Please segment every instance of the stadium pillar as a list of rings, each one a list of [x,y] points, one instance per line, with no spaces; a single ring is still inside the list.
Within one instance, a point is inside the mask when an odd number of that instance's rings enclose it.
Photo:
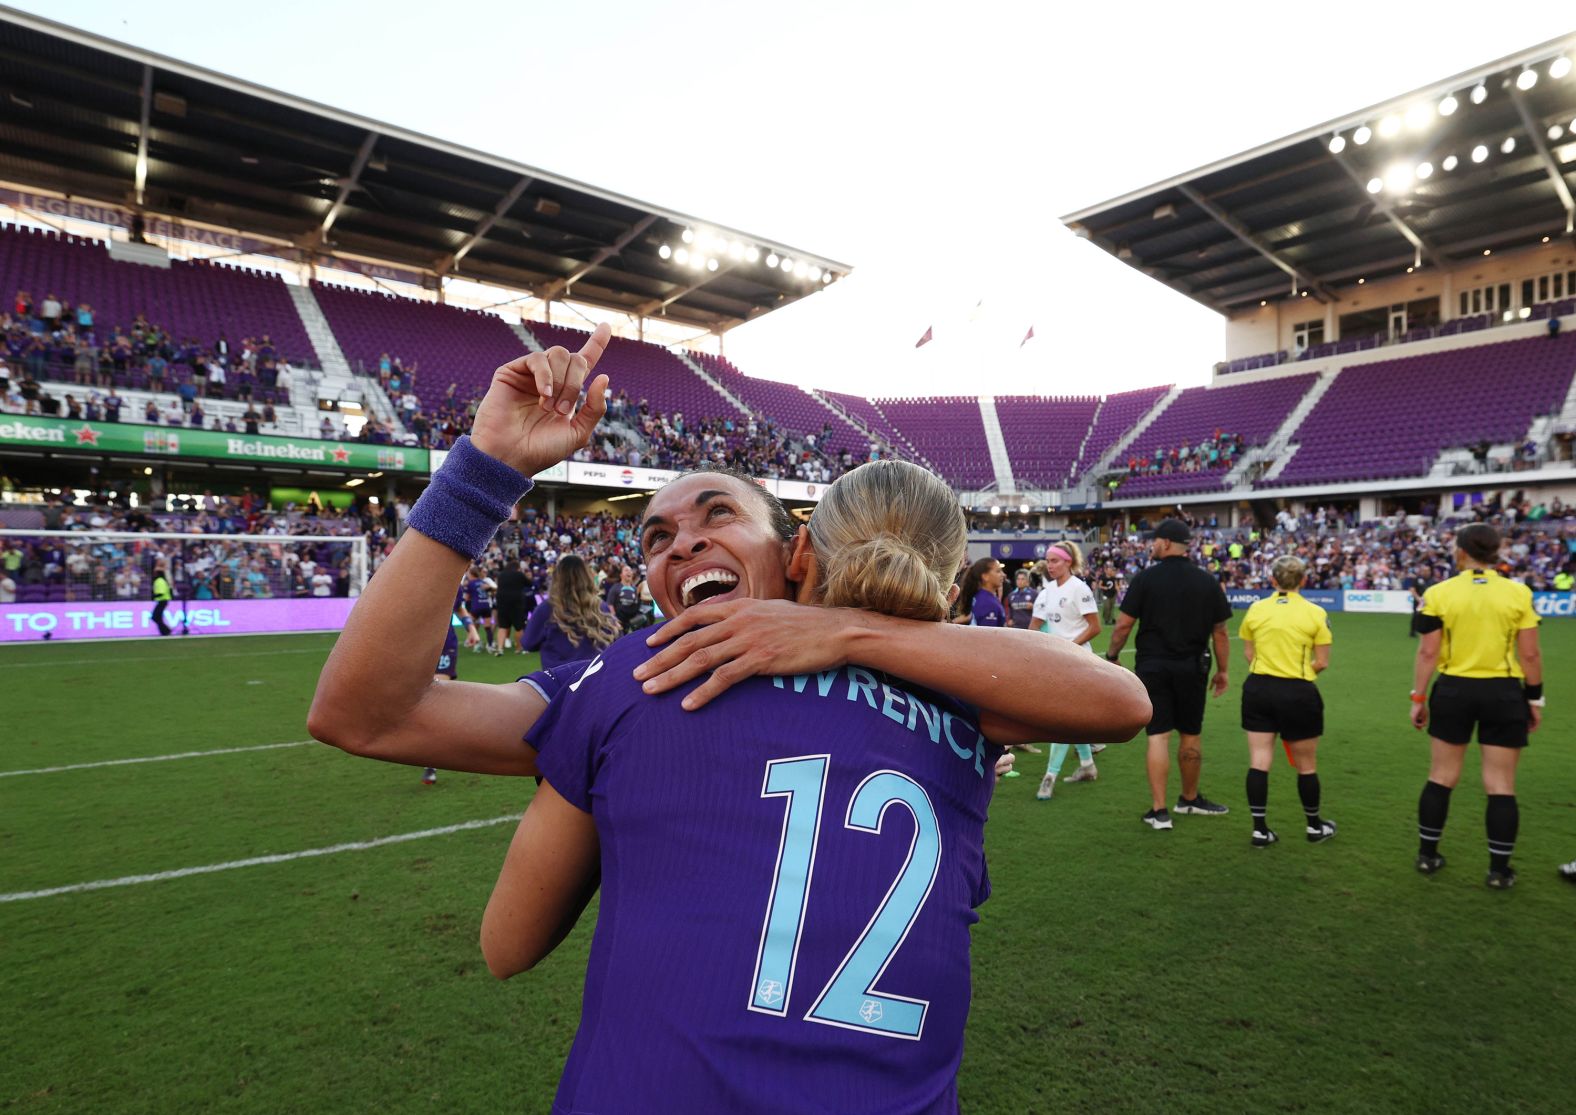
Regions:
[[[547,498],[546,518],[550,522],[556,519],[557,504],[556,503],[556,493],[549,492]]]
[[[1452,306],[1453,301],[1452,276],[1447,270],[1442,276],[1440,303],[1439,323],[1442,324],[1453,319]]]
[[[1326,304],[1325,309],[1324,335],[1327,340],[1340,340],[1336,333],[1338,325],[1338,320],[1336,312],[1336,303],[1332,301]]]
[[[637,339],[643,342],[644,340],[644,327],[645,319],[644,315],[640,315],[637,319]]]

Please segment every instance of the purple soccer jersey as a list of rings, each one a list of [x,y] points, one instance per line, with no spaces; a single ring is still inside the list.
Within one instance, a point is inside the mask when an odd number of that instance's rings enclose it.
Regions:
[[[749,679],[691,714],[678,706],[693,684],[659,697],[645,696],[630,671],[654,652],[637,633],[614,644],[559,693],[529,736],[544,777],[569,803],[594,814],[601,844],[602,896],[586,979],[581,1025],[562,1077],[554,1112],[837,1111],[952,1112],[970,995],[969,929],[989,891],[982,836],[999,750],[982,737],[971,708],[856,665],[807,676]]]

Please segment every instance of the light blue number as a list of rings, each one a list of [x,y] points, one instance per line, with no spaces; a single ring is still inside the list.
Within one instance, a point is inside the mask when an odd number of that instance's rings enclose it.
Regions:
[[[865,930],[806,1016],[807,1020],[917,1041],[921,1035],[929,1001],[880,993],[873,989],[908,933],[930,893],[939,868],[941,845],[936,814],[925,790],[909,777],[893,771],[878,771],[865,778],[851,800],[844,827],[879,834],[887,807],[904,804],[914,816],[915,828],[905,863]]]
[[[782,836],[758,954],[749,1009],[784,1017],[787,1010],[816,852],[829,755],[818,755],[768,761],[761,797],[787,797]]]

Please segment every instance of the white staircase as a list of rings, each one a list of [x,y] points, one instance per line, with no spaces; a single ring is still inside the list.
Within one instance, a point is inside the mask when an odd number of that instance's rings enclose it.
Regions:
[[[305,285],[286,283],[286,288],[293,301],[325,375],[348,378],[352,376],[352,370],[341,349],[321,309],[309,287]]]
[[[1081,462],[1090,437],[1098,422],[1106,401],[1107,396],[1103,396],[1099,399],[1095,412],[1086,428],[1073,462],[1063,480],[1064,486],[1069,485],[1075,480],[1078,472],[1078,467]]]
[[[989,452],[996,479],[996,487],[999,492],[1017,491],[1010,460],[1007,452],[993,396],[979,396],[978,402]]]
[[[542,352],[543,347],[530,331],[521,323],[515,322],[506,322],[513,333],[517,336],[528,351],[535,353]]]
[[[1097,476],[1110,468],[1112,462],[1136,440],[1180,394],[1183,389],[1174,385],[1124,436],[1119,439],[1093,464],[1083,470],[1083,479]]]

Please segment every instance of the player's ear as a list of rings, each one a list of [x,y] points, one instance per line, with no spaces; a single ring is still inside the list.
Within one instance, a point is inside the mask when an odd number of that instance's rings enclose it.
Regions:
[[[819,580],[817,563],[807,526],[801,525],[787,547],[786,579],[795,586],[794,598],[800,602],[807,602],[814,592]]]
[[[956,603],[961,590],[961,586],[955,582],[949,589],[947,595],[947,601],[949,608]]]

